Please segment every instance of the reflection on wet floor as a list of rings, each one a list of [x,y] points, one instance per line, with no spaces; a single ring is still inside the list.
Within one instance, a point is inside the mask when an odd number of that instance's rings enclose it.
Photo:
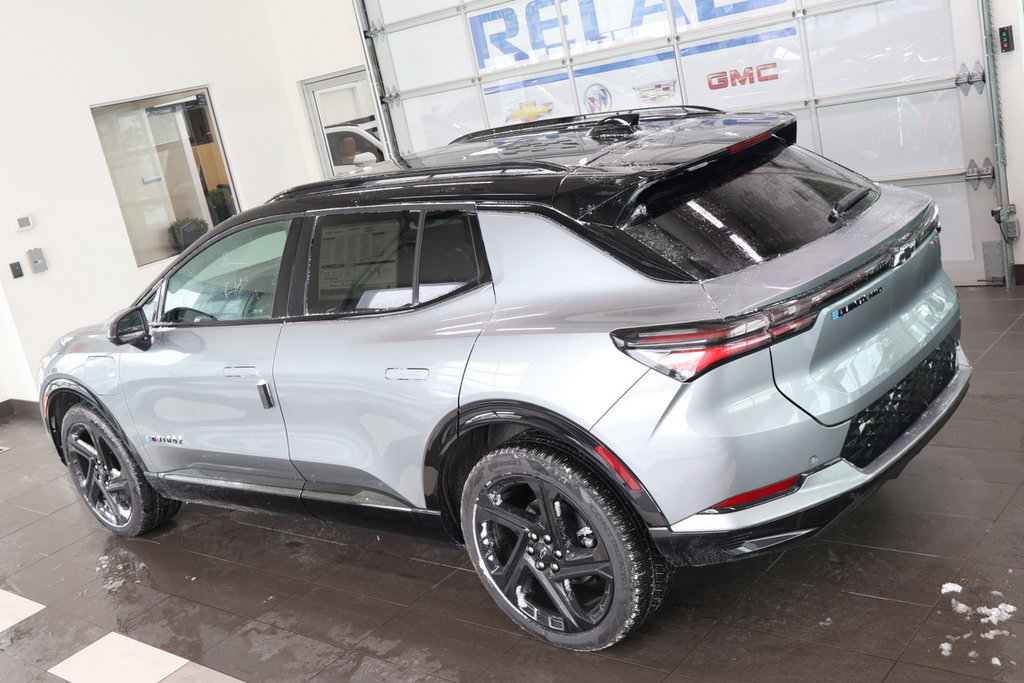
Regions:
[[[22,682],[77,666],[95,668],[116,652],[138,651],[153,681],[171,667],[168,681],[211,680],[217,671],[243,680],[482,681],[736,681],[895,681],[1024,680],[1024,362],[1024,294],[994,289],[960,289],[964,319],[963,347],[977,369],[970,392],[954,418],[904,472],[818,543],[775,556],[677,572],[661,610],[626,641],[597,655],[561,652],[525,636],[492,604],[459,550],[331,528],[309,521],[187,505],[172,522],[140,539],[121,539],[102,530],[78,500],[35,414],[0,419],[0,461],[6,475],[0,479],[0,680]]]

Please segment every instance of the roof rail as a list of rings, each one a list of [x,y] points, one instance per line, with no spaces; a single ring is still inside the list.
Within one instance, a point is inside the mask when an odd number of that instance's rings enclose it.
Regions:
[[[638,120],[661,118],[672,114],[688,116],[698,114],[719,113],[723,110],[695,105],[669,105],[665,106],[610,112],[603,112],[542,119],[481,130],[469,133],[452,140],[449,144],[479,141],[495,137],[500,137],[516,133],[527,133],[533,130],[540,130],[552,128],[570,128],[576,126],[583,127],[596,119],[601,120],[618,117],[637,115]]]
[[[563,165],[543,160],[520,161],[470,165],[417,168],[408,166],[385,172],[365,174],[359,173],[301,185],[280,192],[269,199],[266,203],[271,203],[301,197],[326,194],[375,185],[385,185],[406,180],[411,176],[420,176],[425,180],[433,180],[474,175],[529,173],[545,172],[552,173],[566,173],[568,169]]]

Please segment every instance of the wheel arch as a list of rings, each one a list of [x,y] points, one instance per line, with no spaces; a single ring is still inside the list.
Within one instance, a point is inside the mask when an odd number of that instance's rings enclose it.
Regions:
[[[424,495],[427,507],[440,512],[448,533],[457,540],[462,541],[459,507],[462,486],[473,466],[486,454],[503,443],[526,438],[539,444],[553,448],[570,456],[602,478],[621,501],[627,504],[647,527],[667,527],[668,523],[657,504],[640,482],[638,490],[632,489],[606,460],[594,450],[599,447],[609,450],[586,429],[553,411],[537,405],[519,401],[497,400],[476,402],[462,406],[448,415],[434,431],[428,443],[423,470]]]
[[[119,423],[98,395],[76,380],[66,377],[58,377],[48,381],[41,392],[40,405],[41,415],[57,451],[59,459],[64,462],[61,428],[64,417],[73,406],[84,403],[98,411],[112,427],[141,468],[146,471],[144,464],[135,451]]]

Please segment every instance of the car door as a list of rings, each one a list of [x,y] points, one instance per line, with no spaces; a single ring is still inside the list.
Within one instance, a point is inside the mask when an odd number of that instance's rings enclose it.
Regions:
[[[464,207],[451,210],[416,211],[388,210],[343,212],[318,216],[312,228],[309,257],[309,276],[300,315],[284,325],[273,370],[287,425],[291,460],[308,481],[302,498],[315,514],[337,518],[360,514],[352,505],[400,508],[423,508],[423,464],[426,445],[433,429],[457,409],[462,375],[475,340],[494,309],[494,297],[482,252],[476,219],[471,209]]]
[[[150,468],[171,485],[247,487],[250,491],[291,490],[296,501],[303,480],[289,460],[283,419],[273,383],[272,364],[282,325],[281,316],[293,258],[295,237],[291,218],[258,222],[233,229],[192,254],[164,278],[152,318],[152,345],[147,351],[126,346],[120,358],[121,384]]]

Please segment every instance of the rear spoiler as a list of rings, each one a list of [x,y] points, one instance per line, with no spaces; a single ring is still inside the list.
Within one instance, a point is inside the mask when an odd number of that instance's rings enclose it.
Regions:
[[[754,148],[761,143],[774,139],[788,145],[796,143],[797,122],[794,116],[788,114],[779,117],[779,121],[770,127],[757,129],[756,133],[744,139],[711,151],[705,155],[689,160],[685,163],[646,177],[634,187],[630,195],[623,204],[617,225],[624,226],[623,221],[628,221],[631,217],[643,214],[642,208],[656,191],[666,182],[681,179],[689,173],[706,167],[721,160],[729,158],[742,151]]]

